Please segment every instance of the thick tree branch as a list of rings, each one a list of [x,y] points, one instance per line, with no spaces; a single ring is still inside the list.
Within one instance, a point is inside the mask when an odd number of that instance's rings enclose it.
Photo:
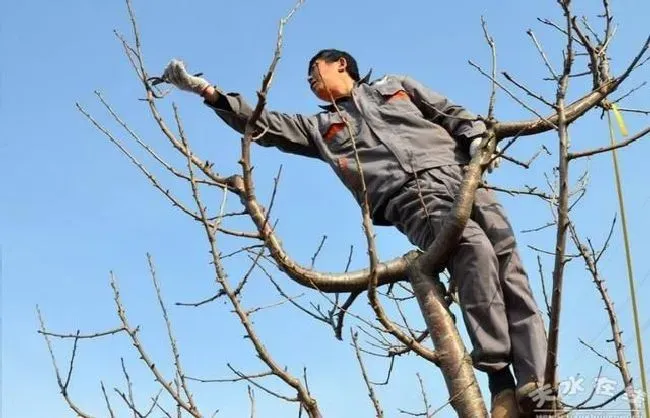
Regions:
[[[619,76],[601,84],[598,88],[565,107],[564,113],[567,125],[571,123],[587,112],[600,104],[606,97],[617,89],[627,78],[648,50],[650,46],[650,35],[645,41],[636,57],[631,62],[627,69]],[[495,124],[494,128],[496,136],[500,139],[517,135],[526,136],[545,132],[551,129],[548,122],[556,125],[560,116],[556,112],[542,119],[512,122],[499,122]]]
[[[556,105],[558,118],[559,154],[558,168],[559,176],[559,187],[556,222],[557,226],[555,246],[552,292],[545,374],[544,383],[549,385],[555,395],[557,391],[558,384],[557,371],[557,363],[561,309],[566,247],[566,237],[569,221],[568,217],[569,207],[569,167],[568,150],[569,146],[568,131],[569,122],[567,116],[565,101],[574,59],[572,28],[571,24],[572,18],[570,7],[570,0],[557,0],[564,12],[566,23],[567,39],[564,62],[563,71],[558,82],[556,97]]]

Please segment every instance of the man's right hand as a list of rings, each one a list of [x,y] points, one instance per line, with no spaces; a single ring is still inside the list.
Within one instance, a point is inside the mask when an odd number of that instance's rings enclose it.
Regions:
[[[200,77],[194,76],[188,73],[183,62],[172,58],[165,69],[161,78],[181,90],[193,92],[202,96],[204,96],[207,90],[214,90],[208,81]]]

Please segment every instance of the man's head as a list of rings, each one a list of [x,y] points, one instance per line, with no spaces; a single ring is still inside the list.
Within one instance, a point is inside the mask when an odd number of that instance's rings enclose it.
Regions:
[[[317,97],[325,101],[331,101],[349,95],[356,81],[360,79],[356,61],[351,55],[346,52],[334,49],[326,49],[320,51],[310,60],[308,70],[308,81],[312,90]]]

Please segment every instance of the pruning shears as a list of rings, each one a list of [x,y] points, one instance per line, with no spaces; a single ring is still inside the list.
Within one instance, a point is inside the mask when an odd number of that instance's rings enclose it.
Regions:
[[[160,76],[159,76],[148,77],[147,82],[149,83],[153,86],[168,82],[167,80]],[[199,73],[193,74],[194,77],[200,77],[204,74],[201,72]]]
[[[168,83],[168,80],[161,76],[155,76],[145,79],[149,87],[148,88],[154,98],[158,99],[163,98],[166,93],[158,93],[151,88],[163,83]],[[204,73],[197,73],[192,76],[199,77]]]

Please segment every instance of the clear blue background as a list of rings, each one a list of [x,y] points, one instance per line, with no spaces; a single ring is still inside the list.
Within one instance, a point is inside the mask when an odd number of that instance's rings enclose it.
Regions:
[[[177,195],[189,202],[188,188],[158,168],[113,121],[92,93],[97,88],[140,136],[179,168],[185,162],[171,151],[141,101],[142,90],[112,31],[116,29],[131,39],[129,19],[123,1],[4,1],[0,7],[1,65],[0,98],[0,237],[2,264],[2,414],[7,417],[73,417],[60,396],[43,338],[37,334],[36,304],[40,305],[50,330],[62,332],[94,332],[117,326],[108,279],[111,269],[117,275],[131,323],[142,325],[142,339],[159,367],[171,378],[169,349],[147,269],[146,252],[153,254],[189,376],[212,378],[230,376],[226,363],[251,374],[263,370],[228,305],[220,302],[196,309],[174,307],[172,302],[200,300],[216,292],[208,262],[207,244],[198,225],[179,213],[74,107],[79,102],[124,141]],[[540,80],[548,75],[525,31],[532,27],[559,72],[564,39],[534,18],[546,17],[562,22],[556,2],[401,1],[308,1],[286,28],[284,50],[269,99],[269,108],[291,112],[312,113],[318,110],[305,80],[307,60],[320,48],[335,47],[348,50],[357,58],[362,72],[372,67],[377,77],[387,73],[407,73],[477,113],[486,114],[491,83],[466,63],[469,58],[489,70],[490,53],[483,37],[479,16],[484,16],[497,43],[499,67],[553,100],[554,84]],[[177,57],[227,91],[239,91],[252,101],[272,56],[278,21],[292,5],[292,1],[182,2],[135,2],[149,72],[160,73],[170,58]],[[367,265],[358,208],[324,163],[256,147],[253,154],[259,199],[268,200],[279,165],[284,169],[274,210],[285,249],[298,261],[307,265],[322,235],[329,236],[316,268],[331,271],[343,270],[350,244],[355,246],[354,269]],[[373,416],[346,331],[344,343],[334,340],[331,330],[286,305],[255,315],[255,324],[273,356],[299,377],[307,365],[311,389],[326,417]],[[584,391],[566,400],[574,403],[586,396],[602,362],[577,342],[580,337],[611,356],[610,332],[600,299],[584,267],[576,260],[566,270],[560,353],[561,377],[584,376]],[[106,417],[98,381],[125,390],[118,359],[125,358],[138,400],[146,405],[156,386],[123,335],[81,342],[69,392],[85,411]],[[650,143],[647,137],[620,154],[647,356],[649,311],[645,301],[649,293],[650,189],[647,184]],[[177,101],[192,145],[223,174],[238,171],[239,138],[194,97],[174,91],[159,105],[170,116],[171,101]],[[572,215],[581,233],[600,246],[618,209],[609,154],[571,165],[573,180],[589,168],[589,191]],[[416,371],[422,375],[434,409],[446,402],[446,391],[438,369],[409,357],[399,359],[390,386],[377,388],[387,416],[399,416],[397,408],[421,410]],[[618,75],[647,36],[650,4],[645,0],[613,2],[618,31],[611,47],[612,67]],[[621,234],[617,224],[610,248],[600,265],[619,313],[631,369],[638,376]],[[249,416],[245,383],[192,385],[206,414],[218,407],[221,416]],[[533,197],[503,198],[516,231],[539,227],[553,218],[547,206]],[[543,175],[556,161],[556,154],[542,158],[529,170],[505,163],[488,181],[505,186],[547,185]],[[573,151],[607,144],[607,125],[595,112],[571,130]],[[536,256],[526,245],[553,250],[554,232],[549,230],[517,235],[536,295],[541,298]],[[243,300],[250,307],[277,302],[279,297],[264,275],[255,272]],[[381,258],[397,256],[410,248],[408,242],[391,228],[376,229]],[[287,406],[256,389],[258,417],[275,417],[298,413],[295,405]],[[519,140],[510,155],[525,161],[544,143],[555,151],[556,138],[553,134]],[[499,92],[496,117],[506,121],[530,117],[529,113]],[[306,293],[298,301],[329,305],[320,295],[292,285],[278,274],[291,296]],[[578,13],[588,13],[593,25],[600,28],[598,1],[575,2]],[[66,373],[71,341],[54,341],[62,373]],[[625,101],[625,107],[650,108],[647,87]],[[227,261],[231,280],[236,281],[248,265],[245,256]],[[386,361],[367,358],[373,380],[384,380]],[[648,125],[648,116],[630,114],[625,118],[632,133]],[[569,95],[573,100],[589,89],[589,79],[574,79]],[[648,64],[635,73],[625,87],[630,88],[650,78]],[[221,249],[225,253],[239,247],[241,243],[224,237]],[[354,311],[371,319],[365,299],[359,299]],[[206,194],[206,202],[213,211],[220,204],[220,195]],[[543,256],[545,276],[549,281],[553,257]],[[414,325],[423,326],[417,310],[411,306],[409,318]],[[621,382],[615,370],[605,365],[603,375]],[[248,222],[232,222],[225,225],[252,229]],[[576,72],[585,68],[584,58],[577,59]],[[231,195],[229,207],[238,208]],[[440,416],[452,415],[448,407]],[[541,107],[517,92],[528,103]]]

